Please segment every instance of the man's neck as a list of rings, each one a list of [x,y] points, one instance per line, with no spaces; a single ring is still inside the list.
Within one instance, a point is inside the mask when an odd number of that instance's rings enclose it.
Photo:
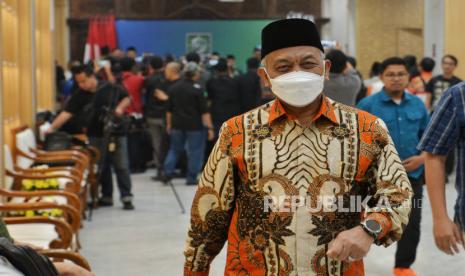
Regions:
[[[176,76],[172,78],[168,81],[174,82],[180,79],[180,76]]]
[[[303,107],[297,107],[289,105],[281,101],[286,112],[287,113],[291,115],[296,117],[298,121],[302,124],[309,124],[307,123],[312,122],[314,117],[320,108],[322,101],[323,97],[322,93],[321,95],[317,97],[317,99],[308,105]]]
[[[403,97],[404,92],[403,90],[399,91],[387,91],[386,89],[386,93],[391,99],[396,100],[401,100]]]
[[[449,74],[444,73],[443,76],[443,78],[448,79],[452,79],[454,77],[453,73],[449,73]]]

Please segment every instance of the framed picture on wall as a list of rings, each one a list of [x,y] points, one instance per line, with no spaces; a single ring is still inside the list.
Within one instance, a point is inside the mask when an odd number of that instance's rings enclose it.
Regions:
[[[186,36],[186,53],[195,52],[202,56],[203,57],[211,53],[212,51],[212,34],[210,33],[187,33]]]

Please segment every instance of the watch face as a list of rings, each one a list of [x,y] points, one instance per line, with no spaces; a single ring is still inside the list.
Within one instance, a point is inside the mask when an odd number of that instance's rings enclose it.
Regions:
[[[367,228],[371,231],[375,233],[377,233],[381,232],[381,227],[379,223],[374,220],[367,220],[366,223],[365,222]]]

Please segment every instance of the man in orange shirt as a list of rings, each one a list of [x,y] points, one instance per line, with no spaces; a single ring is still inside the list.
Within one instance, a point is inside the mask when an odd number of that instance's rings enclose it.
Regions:
[[[359,276],[364,275],[363,259],[373,243],[387,246],[400,239],[404,227],[408,222],[412,190],[406,173],[384,123],[373,115],[333,101],[324,95],[323,86],[331,65],[323,57],[323,48],[315,25],[310,21],[302,19],[286,19],[270,23],[262,31],[262,66],[259,70],[260,77],[278,98],[272,102],[229,120],[223,125],[219,139],[212,152],[199,183],[192,205],[190,226],[185,251],[184,275],[208,275],[210,263],[228,241],[225,275],[332,275]],[[368,199],[367,204],[351,204],[362,199]]]

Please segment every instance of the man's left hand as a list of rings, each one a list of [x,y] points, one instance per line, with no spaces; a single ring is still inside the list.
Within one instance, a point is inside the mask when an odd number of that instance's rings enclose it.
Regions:
[[[340,261],[352,261],[359,260],[365,257],[369,251],[371,246],[375,239],[369,235],[363,230],[361,226],[357,226],[349,230],[344,231],[338,234],[335,240],[332,241],[327,252],[328,257],[336,259]]]
[[[215,137],[215,133],[213,129],[208,129],[208,138],[207,136],[208,141],[213,141]]]
[[[404,167],[407,172],[411,172],[414,171],[424,164],[424,157],[420,155],[416,156],[413,156],[409,158],[408,158],[402,162]]]
[[[116,108],[115,111],[115,115],[119,117],[120,117],[124,114],[124,110],[120,109],[121,108]]]

